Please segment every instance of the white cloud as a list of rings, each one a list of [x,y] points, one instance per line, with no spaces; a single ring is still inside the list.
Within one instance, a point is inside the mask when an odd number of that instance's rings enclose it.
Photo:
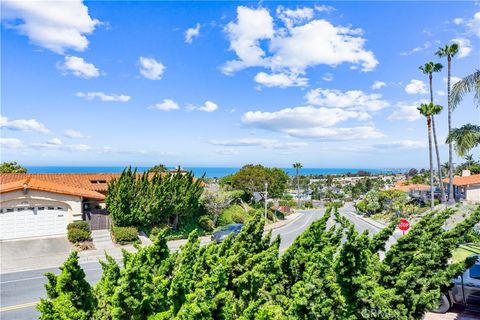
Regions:
[[[421,46],[416,47],[411,50],[407,52],[404,52],[400,53],[400,55],[405,56],[425,50],[431,47],[431,43],[430,42],[426,42]]]
[[[39,133],[46,134],[50,133],[50,130],[46,128],[43,124],[34,119],[24,120],[26,119],[13,120],[11,121],[6,117],[1,116],[0,119],[0,127],[16,131],[26,131],[26,132],[30,131]]]
[[[65,146],[65,150],[75,151],[84,152],[89,151],[93,149],[91,146],[84,144],[77,144],[73,145]]]
[[[468,56],[472,51],[472,46],[470,40],[465,38],[454,38],[456,39],[452,39],[451,42],[456,43],[460,46],[459,47],[458,58],[462,58]]]
[[[200,34],[200,27],[201,27],[199,23],[197,23],[195,28],[188,28],[185,32],[185,42],[191,44],[194,38],[198,37]]]
[[[326,73],[322,78],[322,80],[329,82],[333,81],[334,77],[333,74],[329,73]]]
[[[303,147],[308,146],[308,143],[304,142],[280,142],[276,139],[254,138],[239,138],[241,139],[223,140],[216,140],[214,139],[209,141],[210,144],[215,145],[221,146],[240,147],[244,147],[259,146],[268,149],[282,149],[280,150],[297,149]]]
[[[81,92],[77,92],[76,95],[78,97],[84,98],[87,100],[93,100],[97,98],[104,102],[128,102],[131,98],[130,96],[122,94],[106,94],[102,92],[87,92],[85,93]]]
[[[442,90],[438,90],[437,93],[439,96],[445,96],[446,94],[446,92]]]
[[[451,76],[451,86],[452,86],[457,82],[462,80],[463,79],[455,76]],[[443,80],[445,84],[448,83],[448,77],[444,77]]]
[[[412,79],[405,87],[405,92],[409,94],[427,94],[428,92],[426,84],[421,80]]]
[[[415,121],[421,118],[422,117],[418,110],[417,111],[417,106],[419,106],[421,102],[416,102],[418,103],[399,103],[396,110],[394,110],[392,114],[388,116],[388,120],[405,120],[411,122]]]
[[[165,69],[165,67],[161,62],[154,60],[156,59],[145,57],[140,57],[139,60],[140,69],[140,73],[146,78],[152,80],[159,80],[161,79]]]
[[[65,75],[70,73],[78,77],[88,79],[100,76],[101,72],[94,64],[86,62],[83,58],[79,57],[71,56],[65,56],[63,63],[57,63],[57,68],[61,70],[63,73]]]
[[[227,149],[223,149],[216,152],[221,155],[231,156],[238,155],[239,153],[239,151],[233,148],[225,148]]]
[[[21,140],[14,138],[1,138],[0,136],[0,145],[2,148],[9,149],[21,149],[25,147],[25,146]]]
[[[64,135],[69,138],[76,139],[85,138],[85,137],[81,132],[74,130],[68,130],[66,131],[65,131]]]
[[[341,108],[345,108],[362,111],[377,111],[389,106],[388,102],[382,99],[382,94],[367,94],[360,90],[352,90],[343,92],[339,90],[318,88],[309,91],[305,97],[308,103],[324,107]]]
[[[213,112],[217,110],[218,109],[218,105],[211,101],[206,101],[203,106],[197,108],[198,111],[209,112]]]
[[[480,37],[480,11],[475,13],[472,19],[467,22],[467,26],[470,30],[472,32],[477,36]]]
[[[370,118],[369,114],[365,112],[353,111],[337,108],[328,108],[322,107],[318,108],[311,106],[287,108],[275,112],[249,111],[242,116],[242,122],[246,125],[271,131],[284,133],[290,136],[300,138],[307,138],[329,140],[344,140],[369,138],[383,136],[376,128],[370,126],[344,127],[338,128],[333,126],[341,122],[348,120],[366,120]]]
[[[464,19],[462,18],[455,18],[454,20],[453,18],[453,23],[457,25],[460,25],[464,23]]]
[[[364,49],[365,39],[361,37],[362,30],[339,26],[335,26],[326,20],[312,20],[311,10],[307,8],[287,9],[279,8],[278,13],[278,18],[283,21],[287,28],[275,27],[275,21],[266,8],[253,9],[240,5],[237,9],[237,21],[229,23],[225,29],[230,43],[230,49],[236,53],[238,59],[227,61],[222,68],[222,72],[226,74],[232,74],[240,70],[251,67],[263,67],[271,70],[273,74],[303,74],[308,67],[324,64],[334,66],[344,63],[350,63],[356,66],[360,65],[363,71],[369,71],[374,69],[378,63],[373,53]],[[285,87],[285,80],[279,83]],[[295,82],[290,83],[294,86],[299,84]]]
[[[89,43],[86,35],[91,34],[100,22],[90,17],[87,6],[83,4],[81,0],[59,1],[9,1],[2,1],[2,18],[5,19],[7,27],[15,29],[29,38],[31,42],[59,54],[64,54],[65,50],[72,49],[78,51],[83,51],[87,48]]]
[[[282,88],[291,87],[302,87],[308,85],[308,78],[302,77],[297,74],[278,73],[276,74],[268,74],[264,72],[260,72],[255,76],[254,80],[258,83],[267,87],[278,87]]]
[[[49,140],[44,143],[36,143],[30,144],[30,147],[37,149],[61,149],[63,148],[63,144],[61,140],[57,138],[52,138],[54,139]]]
[[[376,90],[381,89],[381,88],[386,86],[386,83],[382,81],[377,81],[379,80],[375,81],[374,82],[371,87],[372,89]]]
[[[170,99],[164,99],[162,103],[158,103],[152,106],[150,106],[151,109],[155,109],[159,110],[164,111],[176,110],[180,108],[178,104],[174,101]]]
[[[387,150],[394,149],[418,149],[425,148],[426,145],[425,142],[416,140],[402,140],[398,141],[391,141],[384,143],[376,144],[372,146],[376,149],[389,149]]]

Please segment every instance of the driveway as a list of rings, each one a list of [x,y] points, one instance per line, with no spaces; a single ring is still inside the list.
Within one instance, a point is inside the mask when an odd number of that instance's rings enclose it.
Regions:
[[[68,256],[72,247],[65,236],[60,237],[38,238],[33,239],[1,241],[0,244],[0,265],[1,273],[16,272],[32,269],[32,266],[36,266],[40,260],[50,266],[61,265]]]

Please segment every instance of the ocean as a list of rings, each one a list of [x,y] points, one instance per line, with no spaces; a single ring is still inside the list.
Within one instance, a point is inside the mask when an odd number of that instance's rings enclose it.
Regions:
[[[115,166],[109,167],[103,166],[99,167],[93,166],[26,166],[29,173],[120,173],[125,167]],[[397,168],[393,169],[351,168],[302,168],[300,171],[301,175],[328,175],[337,174],[356,173],[361,170],[369,172],[373,174],[386,173],[394,173],[403,172],[406,170]],[[209,178],[220,178],[237,172],[240,168],[238,167],[182,167],[183,170],[191,171],[198,177],[204,175]],[[281,168],[284,170],[291,176],[295,175],[295,168]],[[138,171],[146,171],[151,167],[137,167]]]

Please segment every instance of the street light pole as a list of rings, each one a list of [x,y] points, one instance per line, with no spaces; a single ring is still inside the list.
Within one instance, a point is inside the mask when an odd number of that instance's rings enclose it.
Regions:
[[[265,205],[265,222],[267,219],[267,204],[268,188],[268,183],[265,183],[265,193],[264,197]]]

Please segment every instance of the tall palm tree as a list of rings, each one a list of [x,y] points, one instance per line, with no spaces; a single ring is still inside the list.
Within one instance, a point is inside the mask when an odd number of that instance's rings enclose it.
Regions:
[[[443,57],[447,57],[448,66],[447,85],[447,92],[448,102],[447,106],[448,112],[448,134],[450,134],[452,129],[451,126],[451,114],[453,110],[454,106],[452,103],[451,86],[451,62],[452,58],[458,53],[459,49],[459,45],[455,43],[451,45],[446,45],[442,48],[440,48],[436,53],[437,56],[441,58]],[[453,187],[453,160],[452,143],[449,143],[449,169],[448,173],[449,177],[448,192],[448,202],[451,204],[455,203]]]
[[[464,157],[468,154],[470,150],[480,145],[480,126],[471,124],[466,124],[459,128],[453,128],[447,139],[447,143],[453,143],[456,152],[459,157]]]
[[[296,171],[297,189],[297,205],[300,206],[300,194],[299,181],[299,177],[300,169],[304,166],[299,162],[297,162],[293,164],[293,167]]]
[[[475,92],[474,100],[479,107],[480,103],[480,70],[475,70],[477,71],[465,77],[461,80],[455,83],[452,88],[451,95],[452,109],[456,108],[463,98],[466,93],[471,92]]]
[[[443,108],[438,108],[434,105],[432,110],[431,119],[436,156],[438,173],[440,184],[441,193],[441,197],[442,203],[446,203],[445,190],[444,190],[439,152],[437,139],[436,132],[434,116],[439,114]],[[433,106],[433,94],[432,81],[434,72],[440,72],[443,68],[442,64],[436,63],[430,61],[419,67],[419,68],[424,74],[428,74],[429,78],[430,102]]]
[[[431,121],[432,115],[435,111],[435,106],[432,102],[428,104],[422,104],[417,108],[422,115],[426,117],[427,121],[428,140],[429,148],[429,154],[430,176],[430,207],[432,211],[434,207],[434,193],[433,170],[433,165],[432,142],[432,130]]]

